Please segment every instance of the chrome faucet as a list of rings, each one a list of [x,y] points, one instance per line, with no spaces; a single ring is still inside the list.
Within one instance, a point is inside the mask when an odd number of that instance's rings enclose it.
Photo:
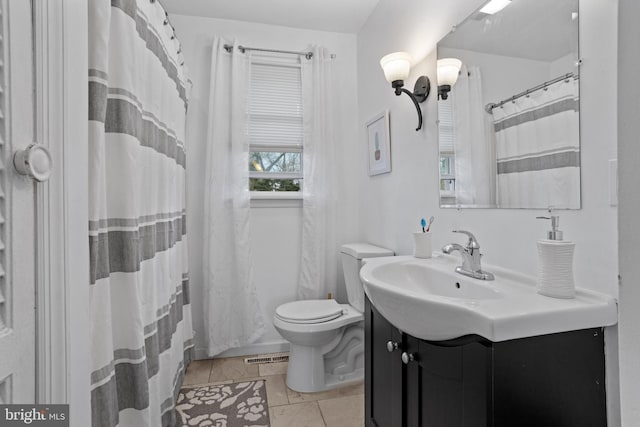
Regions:
[[[494,276],[492,273],[482,271],[481,266],[481,259],[480,246],[474,235],[470,232],[462,230],[452,230],[453,232],[467,235],[469,237],[466,248],[456,243],[454,243],[443,246],[442,252],[446,254],[450,254],[455,251],[459,251],[463,260],[463,264],[455,268],[456,272],[463,275],[482,280],[494,280]]]

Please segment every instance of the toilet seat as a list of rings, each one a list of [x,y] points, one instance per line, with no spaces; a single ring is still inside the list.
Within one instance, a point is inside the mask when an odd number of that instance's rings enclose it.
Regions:
[[[281,305],[276,309],[275,316],[285,322],[300,324],[315,324],[327,322],[336,319],[344,314],[344,308],[333,299],[324,299],[322,300],[304,300],[291,302]]]

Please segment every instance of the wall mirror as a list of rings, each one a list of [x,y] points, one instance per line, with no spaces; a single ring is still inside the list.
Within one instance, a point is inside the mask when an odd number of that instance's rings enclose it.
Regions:
[[[579,66],[578,43],[579,0],[491,0],[471,15],[438,43],[438,124],[439,136],[440,206],[454,208],[533,208],[580,209]]]

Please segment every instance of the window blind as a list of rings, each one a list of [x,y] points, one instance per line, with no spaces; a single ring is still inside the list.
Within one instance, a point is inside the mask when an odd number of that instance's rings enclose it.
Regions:
[[[438,119],[439,141],[440,152],[454,152],[455,147],[454,114],[450,95],[447,100],[438,99]]]
[[[249,121],[248,129],[249,143],[254,151],[267,149],[271,151],[281,149],[289,151],[293,148],[301,149],[303,142],[302,88],[301,69],[299,63],[286,63],[252,62],[251,69],[249,102],[248,109]]]

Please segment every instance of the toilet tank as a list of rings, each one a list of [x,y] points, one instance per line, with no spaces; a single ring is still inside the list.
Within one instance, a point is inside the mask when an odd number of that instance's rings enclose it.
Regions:
[[[364,289],[359,276],[359,272],[362,265],[362,259],[387,256],[393,256],[394,252],[388,249],[379,247],[365,243],[353,243],[341,246],[341,254],[342,264],[349,304],[360,312],[364,312]]]

